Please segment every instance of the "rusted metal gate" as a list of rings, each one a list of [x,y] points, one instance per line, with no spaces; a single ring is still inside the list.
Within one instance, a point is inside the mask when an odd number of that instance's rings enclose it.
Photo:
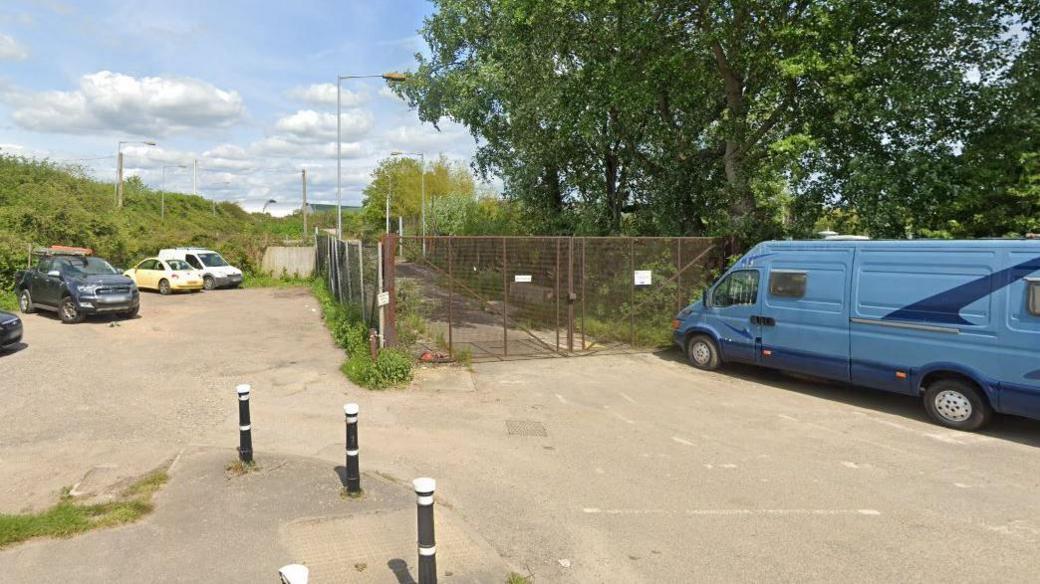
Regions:
[[[576,355],[613,351],[645,350],[666,346],[670,341],[670,323],[677,310],[689,303],[721,267],[726,255],[722,240],[710,238],[550,237],[466,237],[462,236],[408,237],[389,236],[383,239],[385,287],[392,299],[388,311],[388,335],[404,345],[442,351],[459,358],[479,360]]]

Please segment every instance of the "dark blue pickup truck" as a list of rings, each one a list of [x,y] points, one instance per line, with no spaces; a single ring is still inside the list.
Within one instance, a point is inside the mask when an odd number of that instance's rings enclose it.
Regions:
[[[19,298],[20,309],[24,313],[32,313],[39,309],[57,312],[63,323],[79,323],[89,314],[117,314],[130,318],[136,316],[139,310],[139,291],[132,280],[122,275],[105,260],[90,255],[53,253],[44,250],[35,267],[16,273],[15,291]]]

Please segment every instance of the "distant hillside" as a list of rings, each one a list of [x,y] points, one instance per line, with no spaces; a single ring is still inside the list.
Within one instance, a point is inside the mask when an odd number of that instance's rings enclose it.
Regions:
[[[115,208],[113,184],[90,179],[75,169],[64,168],[48,162],[33,161],[15,157],[0,157],[0,290],[10,289],[14,271],[25,266],[29,245],[44,246],[57,244],[89,247],[118,267],[124,268],[164,247],[192,245],[210,247],[220,251],[229,260],[249,271],[258,265],[263,249],[268,243],[279,240],[277,222],[269,217],[249,214],[234,203],[217,203],[215,215],[211,201],[198,196],[166,193],[166,221],[160,221],[160,193],[149,189],[136,177],[125,182],[125,203],[122,209]]]

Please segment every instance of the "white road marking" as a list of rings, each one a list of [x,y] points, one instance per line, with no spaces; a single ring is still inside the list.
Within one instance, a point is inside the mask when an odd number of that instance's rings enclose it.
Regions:
[[[619,395],[623,398],[631,403],[636,404],[637,402],[632,398],[623,392],[619,392]]]
[[[563,396],[559,394],[555,394],[556,398],[558,399],[561,404],[568,404],[568,402]]]
[[[953,485],[959,488],[966,489],[971,488],[970,485],[958,482],[954,482]]]
[[[860,468],[860,465],[856,464],[855,462],[847,461],[841,461],[842,465],[848,468],[856,469]]]
[[[778,417],[791,421],[798,422],[800,422],[800,420],[792,416],[791,416],[784,414],[778,414]]]
[[[611,412],[612,415],[625,422],[629,424],[635,424],[636,422],[616,412]]]
[[[678,443],[688,446],[694,446],[694,443],[691,442],[681,438],[673,436],[672,440]]]
[[[679,510],[657,509],[617,509],[583,508],[582,511],[587,514],[620,515],[676,515],[699,516],[767,516],[819,515],[824,516],[845,515],[880,516],[881,512],[874,509],[693,509]]]

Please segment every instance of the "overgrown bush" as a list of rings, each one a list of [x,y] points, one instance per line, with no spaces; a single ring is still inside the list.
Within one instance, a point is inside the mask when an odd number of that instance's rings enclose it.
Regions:
[[[370,389],[381,389],[402,384],[411,380],[413,360],[406,352],[396,349],[381,349],[375,362],[371,359],[367,328],[362,318],[359,308],[354,306],[344,306],[335,299],[326,287],[324,278],[315,278],[312,288],[322,310],[323,317],[335,343],[346,351],[348,359],[340,368],[350,380],[360,386]]]

